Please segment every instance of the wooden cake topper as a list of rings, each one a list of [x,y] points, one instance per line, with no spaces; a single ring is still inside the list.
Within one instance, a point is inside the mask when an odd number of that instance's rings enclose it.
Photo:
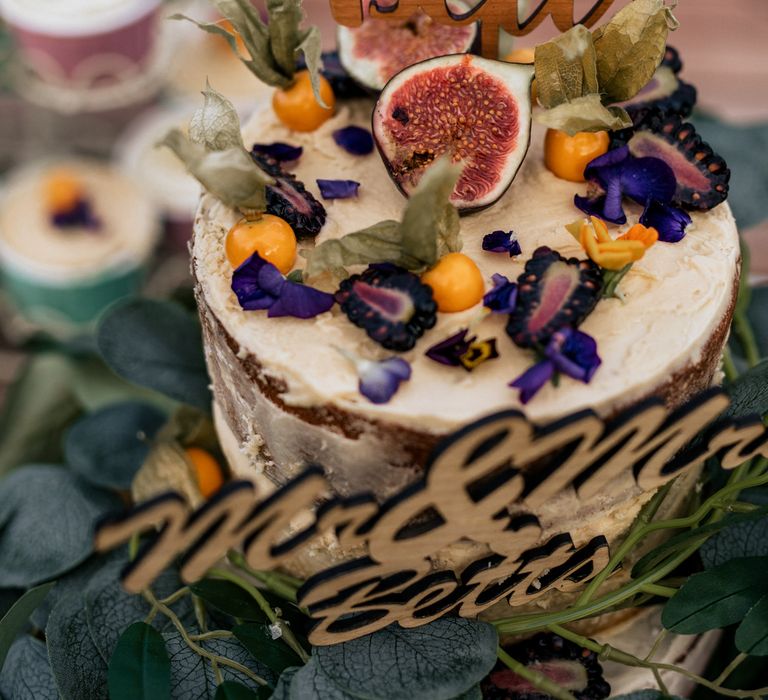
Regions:
[[[563,490],[572,488],[581,500],[611,488],[614,477],[629,470],[642,490],[653,490],[714,454],[728,470],[759,454],[768,457],[768,431],[759,417],[733,419],[722,416],[730,401],[721,389],[707,391],[674,413],[652,399],[606,423],[588,410],[539,428],[515,410],[503,411],[479,420],[447,438],[432,455],[424,478],[380,505],[368,494],[317,502],[319,495],[331,492],[321,467],[311,467],[262,501],[252,481],[229,482],[214,498],[193,512],[179,493],[167,493],[100,522],[96,532],[96,549],[103,552],[129,541],[134,534],[153,534],[123,573],[123,585],[131,592],[142,591],[181,554],[181,577],[186,583],[198,580],[231,549],[241,550],[248,565],[257,570],[274,570],[318,538],[335,537],[343,550],[357,557],[312,576],[299,591],[298,604],[307,608],[316,623],[309,639],[314,645],[331,644],[364,635],[396,622],[405,627],[420,626],[451,612],[470,618],[503,599],[511,606],[522,605],[555,589],[566,591],[579,588],[603,569],[609,560],[608,541],[601,536],[576,544],[567,532],[543,539],[536,508]],[[458,541],[476,543],[481,556],[459,570],[437,566],[435,555]]]
[[[590,28],[601,19],[615,0],[594,0],[591,8],[578,21],[574,16],[574,0],[532,0],[533,8],[524,20],[519,17],[518,0],[476,0],[471,8],[463,12],[449,8],[449,0],[395,0],[379,3],[371,0],[369,14],[372,18],[405,21],[421,10],[437,23],[449,25],[465,25],[480,21],[481,53],[485,58],[499,58],[499,30],[503,29],[510,34],[516,36],[526,35],[536,29],[550,15],[558,30],[565,32],[580,23]],[[335,21],[341,25],[354,28],[360,26],[364,18],[365,0],[329,0]]]

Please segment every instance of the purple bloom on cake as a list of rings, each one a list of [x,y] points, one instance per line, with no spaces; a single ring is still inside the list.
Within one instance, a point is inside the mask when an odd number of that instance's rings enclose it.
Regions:
[[[342,128],[333,132],[332,136],[337,145],[338,145],[350,154],[360,156],[370,154],[374,148],[374,142],[370,131],[364,128],[355,125]]]
[[[295,146],[282,142],[276,142],[269,144],[254,144],[251,151],[256,154],[265,155],[279,162],[287,162],[296,161],[303,154],[303,148],[299,146]]]
[[[494,313],[512,313],[515,309],[517,298],[517,284],[512,282],[503,275],[496,273],[492,275],[493,288],[483,298],[483,302],[484,306]]]
[[[243,310],[268,310],[268,317],[290,316],[304,319],[311,318],[329,310],[334,304],[334,295],[286,279],[275,266],[260,257],[256,252],[234,271],[232,281],[232,289],[235,293]]]
[[[397,391],[401,383],[410,379],[411,375],[411,367],[404,359],[397,357],[392,357],[381,361],[357,360],[356,364],[360,378],[359,385],[359,392],[374,404],[386,404]]]
[[[434,361],[447,366],[460,366],[469,371],[490,359],[499,358],[495,338],[487,339],[483,341],[477,341],[477,336],[467,337],[469,329],[462,330],[429,348],[424,354]]]
[[[497,230],[485,235],[482,241],[482,249],[487,252],[506,253],[511,257],[521,254],[522,251],[513,231],[506,232],[501,230]]]
[[[650,200],[646,206],[639,220],[641,224],[647,227],[656,229],[659,234],[659,241],[674,243],[680,241],[685,235],[686,229],[692,222],[690,215],[685,211],[673,205],[660,202],[656,200]]]
[[[586,214],[596,216],[606,221],[618,224],[626,223],[626,216],[621,202],[624,196],[644,205],[651,200],[669,204],[675,193],[677,184],[674,172],[663,160],[651,157],[635,158],[630,154],[627,145],[612,150],[590,162],[585,169],[584,175],[589,185],[588,196],[575,195],[574,200],[575,205]]]
[[[85,199],[78,199],[72,208],[65,210],[54,211],[51,215],[51,222],[55,227],[63,229],[77,228],[82,229],[89,229],[95,231],[101,228],[101,222],[95,215],[89,201]]]
[[[316,181],[322,196],[325,200],[335,199],[343,199],[357,196],[360,183],[350,180],[341,180],[319,179]]]
[[[566,326],[554,334],[544,351],[544,358],[534,365],[508,385],[520,390],[520,401],[525,404],[553,377],[556,371],[588,384],[601,362],[595,341],[591,336]]]

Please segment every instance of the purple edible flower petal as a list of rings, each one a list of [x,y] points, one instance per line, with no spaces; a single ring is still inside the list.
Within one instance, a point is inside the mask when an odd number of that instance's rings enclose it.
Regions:
[[[351,154],[360,156],[370,154],[374,148],[374,142],[370,131],[364,128],[352,125],[334,131],[332,135],[335,142],[346,151]]]
[[[517,285],[501,274],[496,273],[492,275],[493,288],[483,298],[483,302],[484,306],[494,313],[512,313],[515,309],[517,297]]]
[[[525,404],[546,384],[556,371],[588,384],[601,363],[595,340],[587,334],[569,327],[565,327],[553,335],[544,352],[545,358],[530,368],[519,377],[509,384],[510,387],[520,389],[520,402]]]
[[[76,228],[95,230],[101,228],[101,221],[95,216],[90,202],[85,199],[78,199],[71,209],[53,212],[51,216],[51,221],[54,226],[61,229]]]
[[[324,199],[343,199],[357,196],[360,183],[350,180],[340,180],[318,179],[316,182]]]
[[[334,304],[334,296],[308,286],[287,280],[275,266],[260,257],[255,253],[234,271],[232,281],[232,289],[235,293],[243,310],[268,310],[268,317],[289,316],[303,319],[311,318],[329,310]]]
[[[501,230],[497,230],[485,235],[482,242],[482,249],[488,252],[503,253],[508,253],[511,258],[522,253],[520,245],[515,236],[513,231],[506,232]]]
[[[519,398],[521,403],[525,404],[553,377],[555,370],[554,363],[549,360],[542,360],[531,367],[516,379],[508,385],[520,390]]]
[[[659,234],[659,241],[674,243],[680,241],[685,235],[686,229],[692,222],[690,215],[685,211],[673,205],[651,200],[647,204],[639,220],[644,226],[656,229]]]
[[[589,184],[587,196],[574,195],[574,203],[580,210],[589,215],[596,216],[611,223],[622,224],[626,223],[626,216],[622,206],[622,197],[628,197],[644,205],[650,198],[666,203],[670,202],[676,190],[676,179],[673,171],[663,160],[655,158],[635,158],[631,156],[627,145],[612,150],[590,162],[585,169],[584,175]]]
[[[252,152],[258,154],[265,155],[279,162],[289,162],[297,160],[303,154],[303,148],[299,146],[295,146],[282,142],[276,142],[269,144],[255,144],[252,148]]]
[[[447,366],[461,366],[461,358],[469,349],[471,344],[477,337],[467,339],[468,329],[462,329],[457,333],[434,345],[427,350],[425,355],[434,361]]]
[[[358,360],[356,363],[359,375],[359,392],[374,404],[386,404],[397,391],[401,383],[410,379],[411,375],[411,367],[403,358],[394,357],[379,361]]]

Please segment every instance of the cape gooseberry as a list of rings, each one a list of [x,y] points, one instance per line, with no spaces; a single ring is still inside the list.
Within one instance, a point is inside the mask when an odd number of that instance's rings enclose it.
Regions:
[[[453,161],[463,164],[463,170],[451,196],[451,202],[463,213],[480,210],[496,202],[507,189],[517,173],[529,146],[531,121],[530,90],[535,68],[531,65],[502,62],[467,54],[433,58],[406,68],[390,80],[381,93],[373,111],[373,135],[388,171],[397,187],[408,197],[434,161],[444,154],[449,154]]]
[[[398,22],[387,19],[378,19],[367,16],[359,27],[352,28],[340,26],[337,32],[337,40],[340,62],[350,76],[361,85],[372,92],[379,92],[389,79],[408,66],[426,59],[442,55],[468,52],[477,38],[477,23],[462,26],[439,24],[420,10],[408,18]],[[467,12],[471,7],[460,0],[452,0],[448,5],[450,11],[457,15]],[[381,11],[386,12],[386,6]]]

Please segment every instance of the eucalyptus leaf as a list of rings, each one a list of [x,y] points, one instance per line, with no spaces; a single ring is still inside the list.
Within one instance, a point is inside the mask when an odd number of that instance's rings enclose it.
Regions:
[[[765,513],[765,508],[762,508],[763,517],[746,519],[742,519],[725,527],[718,533],[703,544],[699,552],[706,569],[712,569],[736,558],[760,556],[768,558],[768,517]]]
[[[26,591],[22,588],[0,588],[0,620],[7,613],[24,593]]]
[[[731,403],[725,412],[725,416],[736,418],[754,415],[764,416],[768,415],[768,360],[764,360],[741,375],[727,386],[727,390]]]
[[[345,275],[345,266],[389,262],[410,270],[419,271],[434,264],[444,253],[460,251],[462,245],[458,211],[448,200],[461,173],[461,167],[452,164],[447,157],[435,163],[426,173],[406,204],[402,222],[386,220],[340,238],[325,241],[311,250],[302,253],[307,260],[304,278],[313,279],[326,272]]]
[[[0,669],[2,669],[8,652],[17,636],[22,632],[31,615],[40,605],[55,584],[50,582],[31,589],[24,593],[3,616],[0,620]]]
[[[86,621],[85,609],[81,593],[72,593],[60,599],[51,613],[46,629],[46,635],[49,659],[57,687],[63,700],[107,700],[107,665],[100,655],[91,637]]]
[[[98,486],[123,490],[129,489],[136,473],[148,455],[151,441],[167,419],[166,415],[151,405],[134,402],[127,402],[113,405],[95,412],[81,419],[71,427],[65,438],[65,455],[68,465],[85,480]]]
[[[175,399],[192,405],[206,412],[210,411],[211,397],[199,323],[196,318],[176,304],[156,300],[134,299],[119,304],[102,318],[97,333],[99,350],[107,363],[117,374],[136,384],[157,390]]]
[[[353,700],[360,697],[370,698],[374,697],[379,698],[376,690],[353,695],[347,692],[324,673],[318,665],[317,658],[313,657],[307,664],[298,670],[290,679],[290,686],[286,698],[292,700]],[[419,695],[409,695],[409,698],[429,696]]]
[[[542,106],[549,109],[586,95],[599,93],[596,62],[596,54],[591,32],[582,25],[578,25],[548,42],[535,47],[535,70],[538,99]]]
[[[171,664],[171,690],[170,699],[175,700],[186,700],[190,698],[210,700],[214,700],[217,684],[216,678],[210,663],[189,648],[177,631],[163,633]],[[229,639],[214,639],[198,643],[205,649],[213,653],[239,663],[269,683],[273,683],[277,678],[267,667],[255,661],[250,655],[237,641]],[[227,666],[221,665],[220,669],[223,679],[235,681],[255,691],[260,688],[260,684],[242,673]],[[196,628],[190,627],[186,630],[191,634],[196,633]]]
[[[110,700],[167,700],[170,693],[170,664],[163,637],[151,626],[143,622],[135,622],[122,633],[109,663],[108,676],[109,696]]]
[[[92,551],[93,526],[96,520],[107,512],[121,507],[121,500],[114,495],[87,485],[62,467],[35,465],[18,469],[0,482],[0,558],[3,562],[0,572],[0,587],[34,585],[65,573],[87,559]]]
[[[768,564],[768,557],[749,557],[734,559],[712,569],[692,576],[666,604],[662,613],[662,623],[667,629],[680,634],[695,634],[728,626],[741,620],[747,612],[766,592],[765,569]]]
[[[41,461],[58,461],[61,455],[61,439],[64,431],[80,413],[80,407],[73,390],[73,373],[71,364],[66,356],[53,353],[42,353],[31,358],[6,395],[0,417],[0,476],[25,463]]]
[[[59,700],[59,696],[48,657],[46,645],[39,640],[29,635],[23,635],[14,642],[8,654],[7,663],[0,674],[0,696],[9,700]]]
[[[679,696],[673,695],[667,695],[656,689],[647,689],[625,694],[611,697],[611,700],[685,700]]]
[[[271,184],[275,181],[261,169],[246,151],[238,147],[233,147],[218,151],[209,151],[201,144],[191,141],[180,129],[172,129],[158,145],[169,147],[183,163],[191,175],[199,181],[205,189],[231,208],[246,210],[264,211],[266,207],[265,186]]]
[[[189,137],[196,143],[201,144],[211,151],[223,151],[234,148],[245,148],[241,132],[240,119],[232,103],[225,97],[211,88],[209,83],[203,92],[204,100],[203,106],[193,114],[189,127]]]
[[[484,622],[459,618],[446,617],[419,628],[405,629],[395,624],[369,635],[332,646],[315,647],[313,654],[317,667],[338,689],[354,696],[385,700],[410,700],[415,697],[448,700],[466,692],[481,681],[496,663],[497,634],[494,627]],[[397,674],[390,672],[396,668]]]
[[[251,654],[257,660],[279,675],[287,668],[300,664],[301,660],[297,655],[281,638],[273,639],[266,624],[244,624],[234,627],[232,631],[240,642]]]
[[[239,586],[231,582],[217,579],[204,579],[190,585],[191,591],[206,603],[219,611],[236,618],[263,623],[269,622],[267,616],[252,597]]]
[[[587,132],[624,129],[632,126],[631,118],[623,108],[615,106],[607,107],[603,105],[599,95],[593,94],[581,97],[547,110],[543,110],[535,115],[535,120],[546,127],[563,131],[572,136],[578,132],[587,131]]]
[[[737,630],[735,636],[735,643],[740,652],[754,656],[768,656],[768,591],[748,610]]]
[[[269,700],[293,700],[294,696],[292,696],[291,691],[292,683],[295,676],[302,669],[299,667],[294,667],[285,670],[280,676],[274,690]],[[309,663],[310,664],[314,663],[311,659]]]
[[[664,56],[669,30],[677,28],[677,22],[664,0],[635,0],[623,8],[607,23],[594,32],[594,45],[597,57],[597,77],[604,101],[608,103],[624,101],[633,97],[649,82]]]
[[[216,691],[215,700],[260,700],[260,694],[241,684],[233,681],[226,681],[219,686]]]

